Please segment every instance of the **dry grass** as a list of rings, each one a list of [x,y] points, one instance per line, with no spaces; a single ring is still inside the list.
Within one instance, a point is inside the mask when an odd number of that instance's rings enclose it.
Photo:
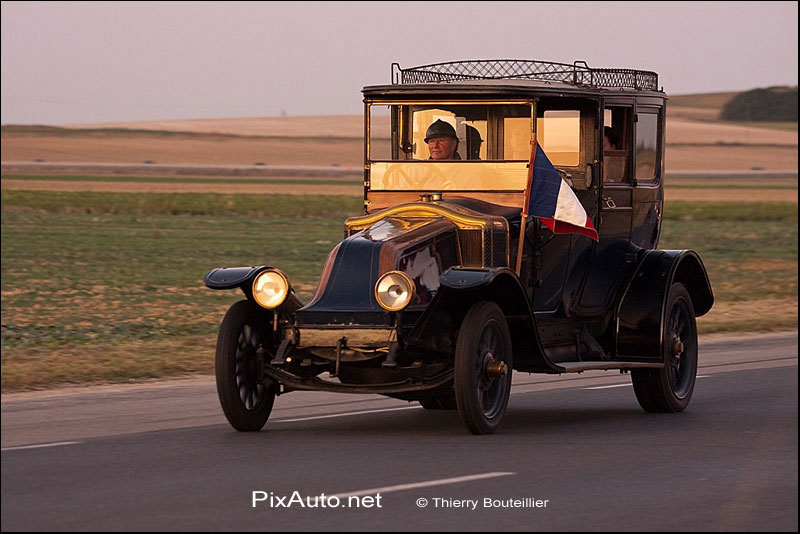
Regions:
[[[141,379],[202,373],[213,374],[215,339],[211,336],[186,336],[178,339],[153,341],[141,341],[126,343],[104,343],[34,347],[4,349],[2,376],[2,390],[45,389],[66,384],[129,382]]]
[[[680,107],[668,106],[668,113],[670,120],[707,121],[716,121],[719,117],[719,109],[713,109],[694,107]]]
[[[204,183],[139,182],[135,181],[124,182],[82,181],[25,180],[2,179],[3,190],[68,191],[135,193],[209,193],[232,194],[266,194],[363,196],[364,187],[360,181],[350,185],[335,185],[303,184],[302,181],[289,187],[285,184],[245,183],[227,183],[223,180]]]
[[[299,183],[289,188],[283,184],[256,184],[227,183],[223,180],[214,182],[203,183],[136,182],[70,181],[3,179],[1,189],[10,190],[111,192],[122,193],[216,193],[235,194],[239,193],[256,194],[327,195],[362,196],[364,187],[360,184],[346,185],[311,185]],[[758,189],[692,188],[668,187],[665,194],[667,201],[738,202],[769,202],[790,201],[797,202],[797,192],[784,189]]]
[[[675,201],[706,202],[797,202],[797,190],[769,189],[724,189],[706,188],[702,189],[688,188],[675,188],[665,187],[665,201],[669,203]]]
[[[793,132],[751,127],[734,124],[715,122],[703,122],[688,120],[673,119],[671,114],[667,121],[667,128],[666,137],[668,146],[672,144],[721,144],[766,145],[785,146],[797,148],[798,143],[797,132]]]
[[[680,107],[689,107],[705,109],[719,110],[728,102],[740,93],[738,92],[720,92],[716,93],[706,93],[682,95],[670,95],[669,105],[671,108]]]
[[[705,316],[698,318],[698,328],[701,333],[710,331],[751,332],[778,331],[792,329],[797,327],[798,313],[798,299],[764,299],[741,302],[716,302],[710,312]]]
[[[673,145],[668,144],[666,148],[666,171],[713,171],[722,170],[741,171],[759,169],[777,171],[798,171],[798,151],[797,146],[763,146]]]
[[[362,140],[350,139],[302,139],[278,138],[264,139],[238,138],[213,140],[190,138],[158,138],[146,136],[112,136],[102,139],[94,137],[5,137],[0,141],[3,162],[28,162],[40,160],[47,162],[141,164],[148,162],[159,164],[236,165],[252,165],[257,163],[281,166],[334,166],[346,168],[359,168],[363,160]],[[797,145],[777,144],[768,146],[748,145],[710,144],[668,144],[666,151],[667,170],[695,171],[714,170],[749,170],[755,168],[778,171],[796,171],[798,167]],[[789,132],[769,132],[793,135]]]
[[[364,124],[362,115],[332,115],[326,116],[268,117],[217,119],[173,120],[163,121],[148,121],[117,123],[99,123],[68,126],[77,129],[120,128],[182,132],[215,133],[249,136],[320,137],[354,138],[360,142],[363,137]],[[377,125],[388,132],[389,117],[377,117]]]
[[[363,136],[363,117],[359,115],[343,115],[339,116],[246,118],[240,119],[221,119],[112,123],[71,126],[76,129],[121,128],[161,131],[272,137],[345,138],[356,140],[360,146]],[[714,109],[700,108],[668,108],[667,137],[668,143],[727,143],[797,145],[797,133],[764,129],[724,123],[707,122],[716,119]],[[378,117],[375,122],[379,131],[388,131],[388,117]]]
[[[358,115],[314,117],[286,117],[113,123],[73,126],[77,130],[102,127],[153,130],[153,134],[112,132],[101,136],[96,131],[79,134],[64,135],[44,130],[36,134],[4,131],[1,141],[3,162],[47,161],[58,162],[131,163],[237,165],[337,166],[359,168],[363,160],[363,118]],[[748,170],[754,167],[771,170],[796,170],[798,165],[797,150],[797,132],[712,122],[709,108],[670,108],[667,126],[667,170]],[[163,132],[192,132],[191,135],[163,135]],[[381,117],[384,124],[388,129],[388,117]]]
[[[363,118],[359,115],[338,116],[226,119],[179,121],[164,121],[98,124],[75,126],[70,127],[75,129],[124,128],[146,130],[246,136],[331,138],[348,138],[356,140],[360,143],[363,138]],[[727,143],[797,145],[797,133],[756,128],[734,124],[714,122],[716,110],[703,108],[668,108],[667,143]],[[381,131],[388,131],[388,117],[378,117],[375,123]]]
[[[272,138],[268,139],[241,137],[189,136],[123,135],[111,134],[102,138],[94,135],[78,136],[41,135],[37,136],[19,135],[4,135],[0,141],[2,148],[2,161],[34,161],[86,163],[118,163],[141,164],[145,162],[160,164],[251,165],[257,163],[286,166],[360,166],[363,158],[363,148],[361,139],[310,138]]]

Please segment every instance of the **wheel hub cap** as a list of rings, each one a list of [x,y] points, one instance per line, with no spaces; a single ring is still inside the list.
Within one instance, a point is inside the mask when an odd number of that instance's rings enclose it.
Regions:
[[[674,336],[672,344],[672,351],[673,355],[676,359],[680,359],[685,349],[684,345],[679,336]]]
[[[491,380],[504,377],[507,372],[507,365],[503,361],[494,359],[491,352],[486,352],[484,360],[484,372],[487,378]]]

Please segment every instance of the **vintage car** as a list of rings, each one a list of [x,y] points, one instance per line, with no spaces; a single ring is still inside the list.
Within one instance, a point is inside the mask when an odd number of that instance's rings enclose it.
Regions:
[[[272,266],[217,268],[205,275],[204,283],[214,290],[240,288],[247,298],[232,305],[221,324],[216,351],[216,378],[221,407],[234,429],[257,432],[268,420],[276,395],[298,390],[380,394],[421,403],[426,409],[454,409],[470,432],[484,435],[496,431],[509,401],[512,371],[551,374],[615,369],[630,374],[640,407],[650,412],[684,411],[693,393],[698,360],[696,319],[711,309],[714,298],[705,267],[694,250],[657,250],[664,205],[664,142],[666,97],[654,72],[524,60],[444,62],[406,69],[392,64],[392,84],[364,87],[364,213],[344,221],[344,239],[329,253],[313,300],[303,305],[283,272]],[[542,215],[529,207],[552,200],[541,188],[533,166],[536,153],[553,164],[557,200],[569,197],[586,221],[581,233],[565,233],[556,210]]]

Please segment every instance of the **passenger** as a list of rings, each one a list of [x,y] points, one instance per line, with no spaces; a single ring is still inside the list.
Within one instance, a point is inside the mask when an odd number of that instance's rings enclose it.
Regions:
[[[455,130],[451,124],[439,119],[431,124],[427,130],[424,141],[428,146],[430,154],[430,159],[437,160],[458,160],[462,159],[457,150],[459,141]]]
[[[623,181],[625,172],[626,158],[617,156],[611,156],[605,152],[618,149],[618,136],[610,126],[604,126],[604,137],[603,146],[604,154],[603,177],[603,182],[619,182]]]
[[[465,125],[466,129],[466,142],[467,146],[466,151],[468,160],[480,160],[480,152],[483,141],[478,130],[474,127],[469,125]]]
[[[604,150],[618,150],[618,136],[610,126],[604,126]]]

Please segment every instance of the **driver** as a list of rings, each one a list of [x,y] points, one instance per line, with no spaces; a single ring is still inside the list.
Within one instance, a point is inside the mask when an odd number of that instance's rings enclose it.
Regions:
[[[451,124],[439,119],[430,125],[426,132],[426,136],[423,141],[428,145],[431,160],[458,160],[462,159],[457,150],[459,141],[455,130]]]

